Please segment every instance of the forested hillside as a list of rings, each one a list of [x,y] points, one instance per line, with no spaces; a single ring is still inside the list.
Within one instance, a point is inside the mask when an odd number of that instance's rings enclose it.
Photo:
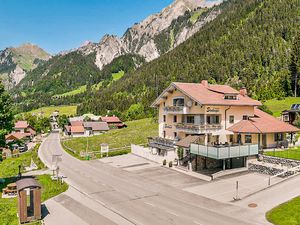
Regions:
[[[134,72],[126,74],[123,78],[106,88],[99,91],[94,95],[87,98],[84,103],[80,105],[79,112],[106,113],[106,109],[114,109],[124,113],[131,106],[138,103],[139,109],[143,109],[147,113],[153,113],[149,106],[159,93],[173,81],[198,82],[203,79],[207,79],[211,82],[226,83],[236,88],[246,86],[251,96],[260,100],[279,98],[291,95],[295,77],[299,71],[299,55],[294,53],[299,49],[297,36],[299,40],[300,22],[299,18],[300,0],[229,0],[219,6],[223,11],[216,19],[202,27],[200,31],[191,38],[170,52],[151,62],[146,64]]]
[[[144,59],[139,56],[130,54],[118,57],[100,71],[94,63],[96,55],[92,54],[85,56],[78,52],[72,52],[66,55],[55,56],[50,60],[29,73],[21,82],[15,92],[15,100],[18,104],[19,110],[22,112],[45,106],[54,105],[63,105],[76,103],[80,103],[85,98],[90,98],[98,90],[107,86],[110,86],[113,82],[113,74],[122,71],[130,73],[137,67],[144,63]],[[69,92],[75,89],[83,87],[84,86],[85,91],[72,95],[64,95],[64,93]]]

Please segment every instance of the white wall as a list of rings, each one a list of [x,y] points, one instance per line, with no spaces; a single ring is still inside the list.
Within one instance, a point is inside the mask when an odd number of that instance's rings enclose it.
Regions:
[[[168,151],[167,155],[166,156],[162,156],[158,155],[155,148],[150,148],[132,144],[131,147],[131,153],[138,156],[142,157],[155,162],[162,164],[162,163],[165,158],[167,162],[172,161],[174,162],[175,158],[177,158],[176,151]]]

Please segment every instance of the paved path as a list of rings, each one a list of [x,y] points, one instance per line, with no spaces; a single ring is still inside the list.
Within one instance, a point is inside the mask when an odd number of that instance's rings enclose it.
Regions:
[[[99,160],[89,161],[80,161],[65,153],[61,147],[59,140],[59,134],[53,132],[42,144],[39,153],[40,157],[47,165],[51,165],[52,154],[62,154],[62,162],[59,164],[61,173],[67,177],[67,181],[71,187],[67,192],[57,197],[46,202],[46,207],[50,210],[50,215],[45,218],[46,224],[139,224],[147,224],[151,225],[168,224],[224,225],[229,225],[268,224],[265,220],[256,217],[257,213],[243,205],[234,205],[220,202],[187,192],[166,183],[156,181],[140,175],[139,173],[133,173],[104,163]]]

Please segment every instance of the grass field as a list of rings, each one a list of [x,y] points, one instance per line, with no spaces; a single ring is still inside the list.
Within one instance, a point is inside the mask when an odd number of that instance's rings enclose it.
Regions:
[[[120,79],[124,76],[125,72],[122,70],[117,73],[113,73],[112,75],[113,79],[113,81],[116,81]]]
[[[86,85],[80,87],[77,89],[73,90],[69,92],[63,93],[65,94],[57,95],[52,96],[55,98],[55,97],[59,98],[60,97],[64,97],[73,96],[79,94],[84,93],[87,89]]]
[[[30,165],[31,157],[37,165],[38,165],[39,169],[44,168],[43,164],[38,158],[37,153],[39,145],[37,145],[35,149],[31,152],[24,153],[18,158],[11,158],[3,161],[0,165],[0,179],[4,178],[5,182],[0,184],[0,225],[17,225],[19,224],[17,216],[17,198],[9,199],[2,199],[1,197],[2,193],[2,189],[8,184],[16,181],[16,176],[18,173],[18,166],[22,164],[22,172],[24,172],[24,167]],[[42,202],[63,192],[68,189],[68,185],[65,183],[61,185],[56,183],[55,181],[52,181],[49,175],[42,175],[37,177],[38,180],[42,187],[42,197],[41,195]],[[30,224],[40,225],[40,222]]]
[[[287,150],[279,151],[273,151],[269,152],[269,151],[264,153],[265,155],[277,157],[284,158],[299,160],[300,160],[300,149],[299,147],[297,148],[292,148]]]
[[[274,116],[277,117],[279,117],[280,116],[282,111],[290,108],[292,104],[300,104],[300,97],[288,97],[283,100],[277,100],[275,99],[266,101],[264,104],[265,105],[272,111]]]
[[[39,113],[43,112],[45,117],[49,117],[54,111],[58,110],[61,116],[62,115],[68,115],[66,116],[76,115],[77,111],[77,106],[48,106],[50,107],[45,107],[34,110],[33,110],[27,113]]]
[[[65,146],[74,150],[75,150],[76,154],[75,156],[79,157],[81,151],[85,151],[87,147],[87,141],[89,146],[88,151],[100,151],[100,143],[108,143],[110,149],[114,148],[118,148],[126,146],[130,146],[132,144],[143,144],[147,143],[147,137],[152,136],[157,136],[158,128],[158,124],[152,121],[152,119],[143,119],[141,120],[131,121],[126,123],[128,127],[127,128],[111,130],[104,134],[96,136],[79,138],[73,138],[64,142]]]
[[[300,197],[297,197],[288,202],[282,204],[268,212],[267,211],[266,217],[268,221],[276,225],[299,225],[300,223],[300,210],[299,212],[300,206]]]

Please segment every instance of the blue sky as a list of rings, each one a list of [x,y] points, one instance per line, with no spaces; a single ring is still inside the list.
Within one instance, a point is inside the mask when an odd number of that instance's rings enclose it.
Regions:
[[[147,17],[149,15],[161,11],[161,9],[172,3],[174,0],[0,0],[0,50],[12,46],[18,46],[23,43],[30,42],[38,45],[47,51],[52,54],[65,50],[78,47],[87,40],[98,42],[105,33],[121,36],[125,32],[127,28]]]

